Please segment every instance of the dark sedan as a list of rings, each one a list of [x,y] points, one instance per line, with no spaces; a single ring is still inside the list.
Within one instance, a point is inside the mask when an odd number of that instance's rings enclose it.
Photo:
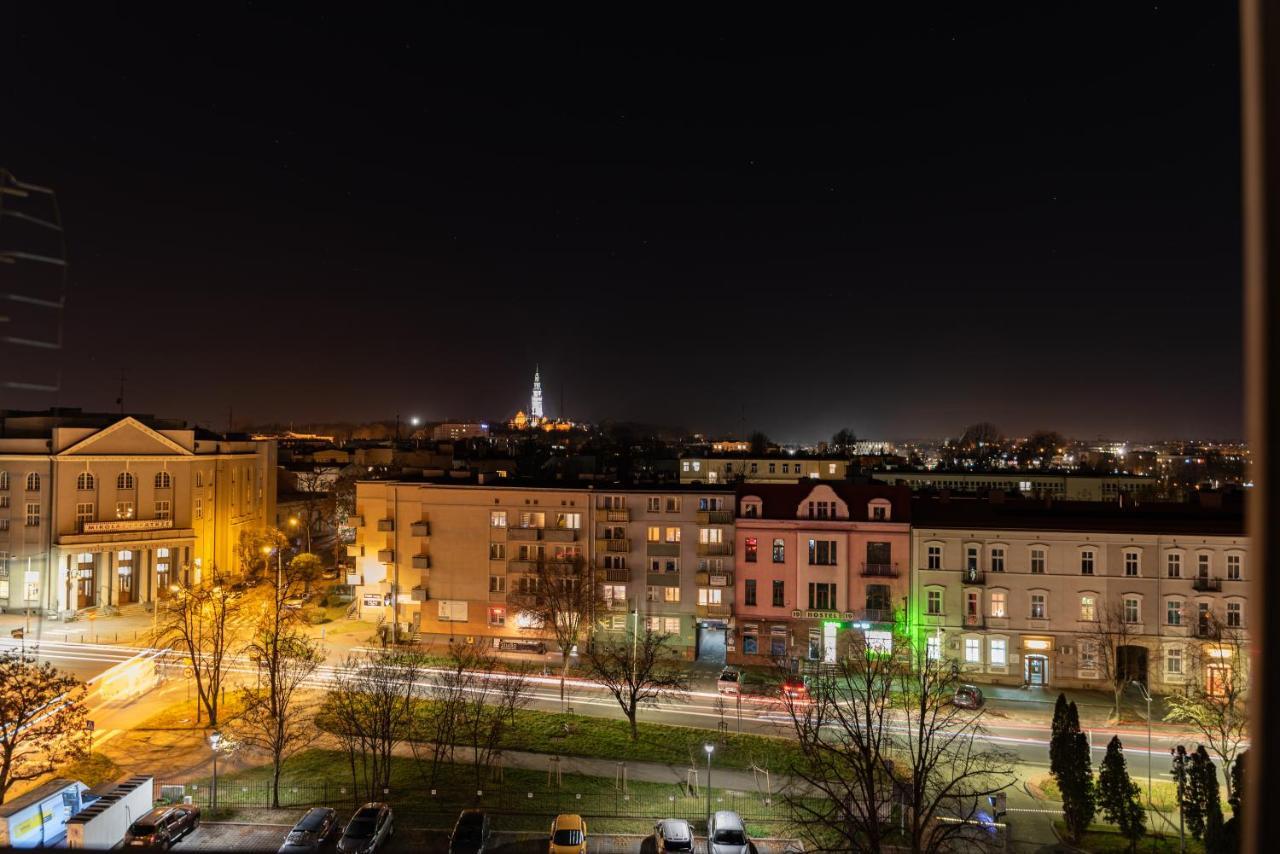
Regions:
[[[338,815],[334,809],[317,807],[309,810],[287,835],[284,843],[280,848],[278,854],[309,854],[319,850],[321,846],[339,831]]]

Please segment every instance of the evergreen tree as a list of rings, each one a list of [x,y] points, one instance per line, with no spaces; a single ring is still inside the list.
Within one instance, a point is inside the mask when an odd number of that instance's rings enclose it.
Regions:
[[[1130,841],[1130,852],[1135,851],[1138,843],[1145,832],[1145,811],[1141,805],[1139,786],[1131,780],[1127,768],[1121,741],[1116,735],[1108,745],[1098,779],[1098,803],[1108,821],[1117,825],[1122,835]]]
[[[1203,777],[1201,787],[1204,797],[1205,828],[1204,837],[1206,854],[1225,854],[1225,841],[1224,824],[1220,798],[1220,786],[1216,768],[1202,744],[1196,752],[1198,771]]]
[[[1068,703],[1064,693],[1060,693],[1056,701],[1051,728],[1051,736],[1049,748],[1050,754],[1050,772],[1055,776],[1059,773],[1060,767],[1061,755],[1065,741],[1063,737],[1067,730],[1068,716]]]
[[[1063,814],[1070,840],[1078,844],[1091,823],[1095,813],[1095,798],[1089,745],[1086,736],[1080,731],[1077,705],[1073,701],[1068,707],[1058,760],[1059,768],[1055,776],[1063,802]]]
[[[1238,755],[1231,769],[1231,794],[1228,801],[1232,809],[1232,817],[1224,824],[1224,850],[1233,854],[1240,850],[1241,835],[1243,830],[1243,805],[1245,761],[1248,751],[1244,751]]]
[[[1195,840],[1201,840],[1204,836],[1207,818],[1207,794],[1205,790],[1205,776],[1203,772],[1203,764],[1207,759],[1207,755],[1202,748],[1188,754],[1186,762],[1186,782],[1184,788],[1183,813],[1187,831]]]

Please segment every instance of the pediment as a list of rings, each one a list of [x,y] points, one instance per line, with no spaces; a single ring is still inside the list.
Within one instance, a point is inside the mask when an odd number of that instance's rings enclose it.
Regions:
[[[61,452],[59,456],[151,456],[192,455],[190,451],[165,436],[133,418],[127,416],[107,427],[88,436]]]

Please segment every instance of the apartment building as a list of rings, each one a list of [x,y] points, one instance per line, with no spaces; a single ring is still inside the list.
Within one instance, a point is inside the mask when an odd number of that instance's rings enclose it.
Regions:
[[[949,657],[976,680],[1018,685],[1106,688],[1099,645],[1119,636],[1115,660],[1123,673],[1161,693],[1179,689],[1205,660],[1232,654],[1215,636],[1215,625],[1244,633],[1250,624],[1245,592],[1250,564],[1241,511],[1185,505],[1116,506],[1084,502],[1039,502],[1008,500],[918,498],[912,502],[913,624],[931,656]],[[1098,631],[1119,620],[1119,632]]]
[[[680,458],[679,479],[681,484],[700,485],[733,484],[737,482],[760,483],[793,483],[800,480],[812,479],[834,481],[846,481],[850,464],[848,459],[781,456],[762,457],[726,456],[684,457]]]
[[[907,486],[914,492],[947,490],[954,493],[984,494],[993,490],[1020,494],[1026,497],[1042,497],[1072,501],[1116,501],[1124,494],[1141,495],[1154,493],[1160,485],[1154,478],[1136,475],[1094,475],[1067,473],[1040,473],[1021,471],[982,472],[920,471],[893,471],[873,472],[873,478],[883,483]]]
[[[731,640],[732,660],[747,664],[774,661],[831,663],[844,651],[836,649],[842,628],[860,630],[870,643],[891,645],[895,616],[906,612],[910,571],[910,492],[904,488],[807,480],[792,484],[742,484],[736,489],[736,550],[738,565],[735,594],[735,635]]]
[[[163,599],[175,583],[199,583],[213,566],[237,571],[236,545],[240,531],[269,525],[275,519],[276,443],[227,437],[176,421],[59,409],[45,412],[0,412],[0,606],[6,610],[33,609],[58,616]]]
[[[350,547],[355,569],[353,577],[361,619],[389,624],[424,643],[458,641],[514,648],[529,640],[549,637],[523,614],[514,601],[520,592],[530,592],[538,562],[583,559],[595,568],[604,604],[597,623],[602,631],[627,633],[639,618],[655,630],[673,635],[673,644],[687,658],[723,662],[732,607],[734,568],[733,492],[728,489],[667,487],[650,489],[520,484],[503,480],[499,483],[422,481],[370,481],[356,484],[355,543]]]

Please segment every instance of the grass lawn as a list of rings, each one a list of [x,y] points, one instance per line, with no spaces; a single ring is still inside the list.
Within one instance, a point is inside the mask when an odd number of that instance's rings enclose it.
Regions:
[[[1154,808],[1164,812],[1177,812],[1177,785],[1171,781],[1154,780],[1152,789]],[[1045,800],[1061,802],[1061,795],[1056,782],[1049,774],[1029,781],[1031,786],[1043,793]],[[1131,772],[1132,781],[1140,787],[1143,806],[1147,805],[1147,782],[1145,776],[1140,778]],[[1222,803],[1225,816],[1230,817],[1230,809],[1224,798]]]
[[[1090,829],[1079,847],[1093,854],[1126,854],[1129,850],[1129,841],[1116,832],[1102,829]],[[1176,854],[1181,849],[1178,836],[1156,836],[1153,850],[1153,838],[1149,834],[1140,840],[1137,847],[1139,854],[1145,854],[1154,850],[1158,854]],[[1188,837],[1186,841],[1186,851],[1190,854],[1204,854],[1204,845]],[[1054,828],[1065,838],[1065,824],[1061,821],[1054,821]]]

